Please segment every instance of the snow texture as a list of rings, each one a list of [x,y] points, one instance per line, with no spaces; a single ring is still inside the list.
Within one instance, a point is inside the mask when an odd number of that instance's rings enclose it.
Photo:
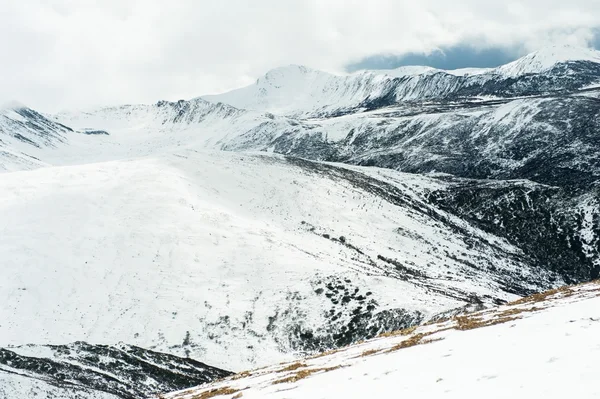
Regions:
[[[328,340],[357,315],[404,309],[418,319],[469,304],[474,296],[485,303],[516,298],[503,287],[533,291],[550,285],[551,274],[531,269],[518,261],[519,249],[424,203],[409,187],[411,181],[420,186],[431,184],[429,179],[395,173],[392,178],[368,178],[339,166],[294,163],[276,156],[199,152],[188,150],[171,155],[5,174],[0,182],[2,232],[0,236],[1,280],[0,342],[5,345],[83,341],[109,344],[121,341],[174,354],[189,355],[220,368],[237,370],[289,359],[293,352],[306,350],[299,335],[308,334]]]
[[[597,383],[598,371],[597,360],[600,356],[600,345],[597,338],[600,333],[600,283],[593,283],[588,285],[564,289],[545,295],[539,295],[496,310],[478,313],[372,340],[330,354],[243,373],[215,384],[161,396],[165,399],[188,399],[201,397],[297,399],[417,397],[432,398],[478,398],[535,397],[552,398],[575,397],[600,398],[600,388]]]
[[[112,345],[122,342],[175,355],[193,357],[211,365],[235,371],[285,361],[449,315],[498,304],[570,282],[588,281],[600,275],[600,229],[598,141],[600,58],[595,50],[552,46],[494,70],[441,71],[426,67],[404,67],[391,71],[367,71],[340,76],[293,65],[270,71],[253,85],[220,95],[147,105],[127,105],[47,116],[18,103],[6,105],[0,111],[0,180],[0,346],[66,344],[76,341]],[[497,382],[515,377],[505,366],[492,378],[471,381],[477,373],[451,374],[461,365],[482,363],[482,348],[445,361],[436,353],[423,354],[430,364],[421,381],[409,363],[370,363],[380,384],[368,384],[381,396],[402,373],[427,384],[405,388],[415,396],[455,391],[460,383],[498,393],[515,386]],[[61,387],[13,373],[1,373],[0,393],[11,399],[35,395],[77,398],[91,396],[86,387]],[[345,396],[366,394],[353,384],[367,369],[341,378]],[[471,332],[449,332],[445,340],[418,349],[460,344]],[[315,380],[351,370],[360,365],[358,360],[346,368],[314,376]],[[288,395],[269,383],[264,395]],[[504,366],[511,351],[492,352]],[[302,382],[290,395],[310,396]],[[560,302],[577,314],[576,304]],[[443,386],[448,372],[454,385]],[[91,398],[113,398],[95,392]]]

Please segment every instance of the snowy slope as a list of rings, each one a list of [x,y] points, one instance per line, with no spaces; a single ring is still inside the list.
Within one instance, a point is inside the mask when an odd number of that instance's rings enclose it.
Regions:
[[[0,348],[0,397],[4,399],[34,397],[40,399],[63,398],[73,399],[81,397],[90,398],[104,397],[119,398],[141,398],[166,391],[177,390],[213,381],[230,375],[230,372],[214,368],[188,358],[185,359],[124,344],[112,346],[91,345],[81,342],[68,345],[52,346],[40,346],[30,345],[5,349]]]
[[[496,304],[536,291],[600,276],[599,141],[600,91],[592,85],[600,79],[597,52],[571,48],[544,49],[499,69],[443,71],[421,66],[338,76],[297,66],[274,69],[251,86],[218,96],[45,115],[18,104],[0,110],[0,172],[0,205],[0,345],[65,344],[76,341],[113,345],[121,342],[197,359],[218,367],[237,370],[291,359],[300,355],[342,346],[388,331],[422,323],[433,317]],[[52,383],[3,373],[0,384],[11,399],[38,394],[63,395]],[[385,169],[308,161],[304,159],[381,167]],[[303,159],[245,152],[260,151],[296,156]],[[65,388],[73,398],[88,388]]]
[[[513,62],[497,68],[494,72],[511,77],[516,77],[528,74],[532,74],[545,72],[553,68],[558,64],[573,62],[588,62],[600,64],[600,51],[592,49],[566,45],[555,45],[546,47],[525,56]]]
[[[428,74],[443,73],[456,76],[479,75],[492,71],[492,68],[464,68],[452,70],[444,70],[426,66],[404,66],[393,69],[385,70],[386,69],[378,70],[368,70],[368,72],[375,74],[382,74],[394,77],[415,76]]]
[[[291,65],[272,70],[257,80],[255,84],[223,94],[204,96],[205,100],[225,103],[238,108],[249,109],[274,113],[279,115],[300,116],[312,113],[326,112],[355,107],[369,96],[377,96],[386,92],[391,87],[390,76],[366,72],[344,76],[335,75],[301,66]]]
[[[429,67],[405,67],[389,71],[363,71],[348,75],[336,75],[300,66],[293,65],[272,70],[257,80],[255,84],[223,94],[203,96],[206,101],[226,103],[235,107],[297,118],[336,116],[343,114],[361,111],[383,101],[393,102],[441,98],[461,88],[461,81],[459,77]]]
[[[223,104],[213,104],[200,98],[188,101],[169,102],[163,101],[150,105],[128,105],[85,111],[66,112],[52,116],[53,120],[80,130],[95,130],[104,131],[108,135],[89,135],[83,136],[55,156],[43,158],[49,163],[55,165],[75,164],[122,159],[177,151],[186,148],[228,150],[234,151],[249,150],[265,150],[272,146],[272,142],[282,135],[296,134],[307,130],[303,123],[288,118],[265,113],[242,110]]]
[[[596,173],[594,125],[586,122],[595,115],[598,94],[588,84],[600,80],[600,64],[586,63],[585,59],[593,59],[591,50],[571,48],[570,57],[581,57],[584,61],[559,63],[570,58],[546,55],[552,51],[545,49],[519,60],[519,65],[529,65],[540,58],[548,65],[556,61],[563,67],[540,73],[527,73],[517,78],[494,71],[461,71],[454,73],[419,67],[404,67],[397,70],[397,77],[371,71],[347,76],[337,76],[298,66],[279,68],[270,72],[254,85],[221,95],[205,97],[215,103],[200,99],[144,105],[130,105],[54,115],[50,119],[81,132],[105,132],[109,135],[69,135],[69,145],[52,152],[23,152],[40,165],[61,165],[114,160],[174,151],[182,148],[269,151],[315,159],[371,164],[411,171],[437,170],[475,178],[531,178],[554,185],[562,170],[573,169],[590,181]],[[14,158],[15,146],[3,146],[4,159]],[[565,142],[555,149],[557,141]],[[578,89],[588,87],[584,93]]]
[[[423,66],[408,66],[390,70],[363,71],[348,75],[336,75],[296,65],[274,69],[257,80],[255,84],[223,94],[201,97],[209,101],[226,103],[235,107],[295,117],[312,117],[334,116],[412,101],[429,101],[481,96],[509,97],[538,95],[554,92],[569,91],[589,86],[599,82],[600,52],[591,49],[563,46],[555,46],[542,49],[506,65],[494,69],[472,68],[445,71]]]
[[[4,399],[36,398],[41,399],[120,399],[123,398],[110,393],[67,384],[60,386],[55,385],[52,380],[46,381],[31,378],[20,374],[4,373],[0,373],[0,397]]]
[[[413,76],[440,72],[440,70],[431,67],[423,66],[403,66],[398,68],[386,70],[368,70],[368,72],[376,74],[382,74],[394,77]]]
[[[471,304],[491,304],[560,283],[561,279],[543,270],[532,269],[520,260],[521,250],[423,202],[417,193],[424,186],[437,187],[431,179],[395,173],[393,178],[373,177],[343,168],[278,157],[228,153],[200,153],[189,149],[172,155],[4,174],[0,182],[0,257],[3,261],[0,271],[0,346],[45,343],[61,344],[76,341],[112,344],[123,341],[138,346],[193,357],[216,367],[237,370],[287,359],[296,352],[311,351],[349,343],[389,329],[412,325],[441,312]]]
[[[459,317],[443,322],[385,336],[329,354],[243,373],[215,384],[160,396],[164,399],[218,398],[273,398],[300,399],[417,397],[428,398],[505,398],[510,397],[529,398],[600,397],[600,388],[597,383],[600,324],[600,284],[596,282],[588,285],[567,288],[535,296],[498,309]]]
[[[68,127],[47,118],[37,112],[22,105],[14,103],[0,107],[0,172],[31,169],[46,165],[38,157],[53,151],[66,144],[73,130]]]
[[[463,68],[451,70],[445,70],[446,73],[457,76],[466,76],[479,75],[487,73],[492,71],[492,68],[480,68],[466,67],[468,68]]]

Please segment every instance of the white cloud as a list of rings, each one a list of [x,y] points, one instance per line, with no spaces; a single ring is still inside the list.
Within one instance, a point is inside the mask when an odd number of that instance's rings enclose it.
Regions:
[[[0,0],[0,102],[16,99],[45,111],[128,102],[153,102],[163,98],[173,100],[222,91],[247,84],[274,66],[297,63],[328,70],[342,70],[345,64],[373,54],[431,50],[460,43],[470,43],[476,47],[505,46],[529,50],[551,43],[563,42],[585,45],[592,39],[592,29],[600,24],[600,2],[596,0],[526,0],[522,1],[440,0],[401,1],[397,0],[219,0],[29,0]]]

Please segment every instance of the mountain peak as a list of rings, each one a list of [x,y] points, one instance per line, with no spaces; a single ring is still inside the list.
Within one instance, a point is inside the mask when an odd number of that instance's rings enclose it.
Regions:
[[[7,102],[0,105],[0,111],[8,110],[10,111],[14,111],[22,109],[27,109],[28,107],[17,101],[13,100],[8,102]]]
[[[589,48],[567,45],[551,45],[529,54],[513,62],[497,68],[502,74],[510,76],[518,76],[530,73],[539,73],[550,69],[557,64],[562,63],[578,61],[586,61],[600,63],[600,51]]]
[[[270,70],[261,78],[259,78],[257,82],[264,81],[272,81],[290,77],[299,77],[306,75],[322,73],[322,72],[313,69],[302,65],[290,64],[290,65],[278,67]]]
[[[397,68],[393,69],[383,70],[371,70],[367,72],[371,72],[369,73],[384,74],[393,77],[415,76],[419,75],[435,73],[441,71],[433,67],[425,66],[409,65],[411,66],[401,66]]]

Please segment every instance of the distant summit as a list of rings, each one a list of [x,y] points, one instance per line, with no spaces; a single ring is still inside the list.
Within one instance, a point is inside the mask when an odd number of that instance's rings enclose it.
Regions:
[[[586,61],[596,63],[600,63],[600,52],[593,49],[566,45],[555,45],[546,47],[525,56],[513,62],[495,69],[505,75],[514,77],[534,73],[542,73],[561,63],[580,61]]]

